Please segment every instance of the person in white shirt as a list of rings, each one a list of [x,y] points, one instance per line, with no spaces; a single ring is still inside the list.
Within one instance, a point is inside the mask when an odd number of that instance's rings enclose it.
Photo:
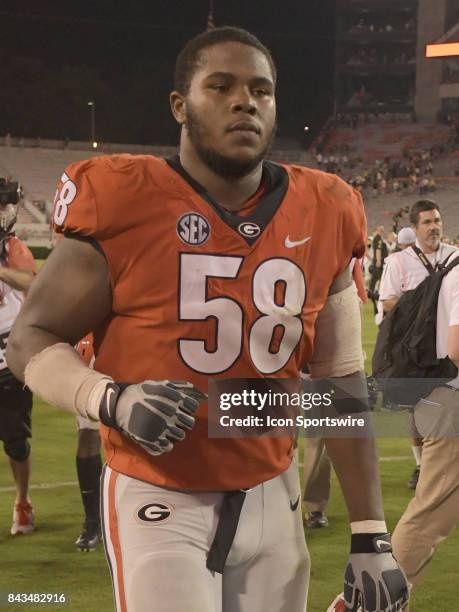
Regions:
[[[431,200],[419,200],[412,207],[410,213],[410,221],[416,235],[416,244],[387,257],[380,284],[380,302],[384,314],[390,311],[404,292],[416,288],[420,283],[455,251],[456,247],[440,242],[443,231],[442,221],[439,206]],[[422,438],[416,430],[412,414],[410,414],[410,428],[413,439],[412,444],[412,450],[416,463],[416,467],[407,483],[408,488],[415,489],[418,481],[421,463],[422,449]]]
[[[396,239],[396,247],[393,252],[397,253],[415,245],[416,241],[416,234],[414,230],[410,227],[403,227],[398,233]],[[379,326],[384,318],[383,304],[380,298],[377,303],[377,313],[375,316],[375,324]],[[390,254],[388,258],[390,258]]]
[[[416,244],[399,252],[393,254],[387,258],[380,284],[380,299],[383,303],[384,314],[390,311],[404,292],[417,287],[422,280],[431,272],[419,256],[417,249],[421,252],[433,270],[450,255],[456,248],[441,242],[442,230],[442,222],[439,208],[437,204],[430,200],[420,200],[411,207],[410,220],[416,235]]]
[[[459,521],[459,376],[445,384],[437,388],[426,398],[419,401],[415,408],[415,421],[424,440],[421,471],[415,495],[398,523],[392,538],[394,554],[405,572],[410,583],[416,586],[440,542],[446,538]],[[436,346],[438,359],[448,356],[459,367],[459,265],[450,271],[443,281],[438,300]],[[450,261],[459,254],[452,254]]]
[[[406,248],[414,246],[416,242],[416,234],[414,230],[410,227],[404,227],[400,229],[397,235],[397,248],[395,252],[404,251]]]

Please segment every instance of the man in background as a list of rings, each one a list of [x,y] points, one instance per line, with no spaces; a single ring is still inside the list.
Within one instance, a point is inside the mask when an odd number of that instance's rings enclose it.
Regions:
[[[385,231],[383,226],[378,226],[378,227],[372,241],[372,255],[373,253],[371,268],[371,276],[369,288],[371,292],[375,291],[377,285],[381,279],[383,269],[385,260],[389,253],[388,246],[384,239]]]
[[[385,315],[393,308],[404,292],[414,289],[430,274],[455,251],[455,247],[442,243],[443,227],[439,206],[431,200],[419,200],[412,207],[410,213],[410,221],[416,236],[415,244],[393,254],[387,259],[380,285],[380,298]],[[417,431],[412,413],[410,413],[409,424],[412,437],[412,450],[416,465],[413,473],[407,483],[408,488],[415,489],[418,482],[421,465],[422,447],[422,438]]]
[[[404,227],[400,229],[397,235],[397,243],[396,252],[398,252],[406,249],[406,248],[414,246],[416,242],[416,234],[414,230],[410,227]]]
[[[411,584],[416,587],[420,580],[437,547],[451,532],[459,522],[459,375],[455,378],[436,388],[424,399],[420,400],[414,409],[414,415],[419,432],[423,436],[422,467],[414,496],[399,521],[393,535],[394,551]],[[439,360],[448,357],[455,365],[459,367],[459,264],[443,278],[438,298],[436,337],[436,353]],[[450,258],[451,263],[459,255],[455,252]]]
[[[100,501],[100,480],[102,471],[101,446],[99,431],[99,422],[77,415],[78,442],[76,456],[76,465],[78,481],[85,515],[82,531],[75,543],[77,550],[83,552],[89,552],[94,551],[101,540]],[[94,361],[93,342],[92,333],[80,341],[76,347],[85,364],[92,367]]]
[[[13,512],[13,521],[10,531],[12,535],[31,533],[34,529],[34,513],[28,493],[31,468],[30,444],[28,440],[31,436],[32,393],[17,380],[8,368],[5,357],[7,343],[10,331],[24,301],[25,293],[29,288],[36,272],[36,267],[32,252],[13,234],[18,212],[19,186],[15,183],[5,181],[2,185],[0,204],[0,435],[16,486],[16,494]]]

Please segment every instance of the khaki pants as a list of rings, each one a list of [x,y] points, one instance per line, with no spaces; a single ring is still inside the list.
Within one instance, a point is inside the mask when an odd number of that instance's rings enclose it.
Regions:
[[[304,484],[303,501],[306,508],[309,512],[319,511],[324,512],[328,503],[330,496],[331,463],[326,451],[324,442],[322,438],[306,438],[304,449],[304,465],[303,469],[304,479]]]
[[[407,575],[409,581],[415,586],[419,581],[438,544],[447,537],[459,521],[459,437],[453,429],[448,437],[424,439],[421,469],[415,495],[402,516],[392,536],[394,555]],[[434,391],[417,405],[430,403],[433,409],[437,406],[439,411],[451,410],[459,413],[459,390],[441,387]],[[422,435],[422,426],[416,421]]]
[[[197,493],[169,490],[125,476],[106,467],[102,479],[102,515],[105,547],[112,577],[117,612],[305,612],[309,575],[309,560],[302,523],[298,467],[294,461],[286,472],[249,490],[243,505],[235,537],[222,575],[206,569],[206,558],[214,536],[223,495],[219,492]]]

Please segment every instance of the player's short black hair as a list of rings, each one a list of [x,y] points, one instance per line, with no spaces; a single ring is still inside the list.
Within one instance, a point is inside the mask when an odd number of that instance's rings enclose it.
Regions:
[[[409,217],[412,225],[416,226],[419,221],[419,217],[420,213],[425,211],[436,210],[440,213],[440,208],[434,201],[425,199],[415,202],[411,208]]]
[[[184,95],[188,92],[192,77],[199,64],[201,52],[202,50],[220,43],[231,42],[236,42],[256,48],[264,54],[270,66],[274,82],[276,82],[276,78],[277,74],[275,65],[270,52],[259,40],[256,36],[245,30],[240,28],[229,26],[225,26],[206,31],[199,34],[187,42],[178,55],[175,66],[174,79],[174,89]]]

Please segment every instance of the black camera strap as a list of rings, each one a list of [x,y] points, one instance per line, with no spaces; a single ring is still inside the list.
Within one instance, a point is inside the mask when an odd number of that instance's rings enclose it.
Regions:
[[[427,270],[429,274],[433,274],[438,267],[438,262],[435,267],[435,269],[420,248],[415,245],[412,248],[413,250],[417,255],[424,266]]]

